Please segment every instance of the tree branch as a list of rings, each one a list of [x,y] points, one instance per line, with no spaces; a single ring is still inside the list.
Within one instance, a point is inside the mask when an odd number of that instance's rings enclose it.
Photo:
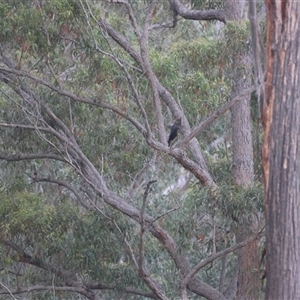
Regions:
[[[190,134],[191,129],[187,119],[174,99],[169,91],[161,84],[156,76],[152,71],[150,79],[147,72],[145,74],[149,82],[153,80],[153,85],[151,85],[152,89],[155,85],[155,87],[160,97],[170,109],[175,118],[182,118],[182,126],[181,130],[184,136]],[[143,60],[138,52],[134,48],[126,38],[124,37],[110,25],[103,20],[101,18],[99,21],[95,20],[100,28],[106,31],[108,35],[126,51],[136,62],[145,72],[145,68]],[[200,148],[197,140],[193,139],[189,144],[189,146],[196,162],[205,172],[208,177],[203,181],[209,186],[215,188],[216,186],[213,179],[207,171],[207,166],[203,155]],[[149,144],[149,137],[148,142]]]
[[[44,132],[51,133],[53,134],[55,131],[55,133],[57,132],[50,128],[36,126],[30,125],[19,124],[13,123],[0,123],[1,128],[2,127],[13,128],[20,128],[32,130],[36,130]]]
[[[144,193],[143,201],[140,214],[141,216],[140,224],[141,228],[140,234],[139,255],[138,267],[139,275],[152,291],[157,295],[159,299],[166,300],[168,300],[158,283],[154,281],[151,277],[149,273],[146,269],[144,262],[144,234],[146,229],[145,214],[146,204],[150,189],[151,185],[157,181],[153,180],[148,182],[146,189]]]
[[[13,295],[25,293],[30,293],[30,292],[47,290],[51,291],[52,290],[66,292],[73,292],[83,294],[83,292],[85,292],[82,288],[67,286],[44,286],[38,285],[36,286],[32,286],[21,288],[20,287],[14,290],[4,291],[0,291],[0,295],[4,295],[9,294]],[[129,287],[124,289],[123,292],[130,294],[141,296],[153,299],[157,299],[157,298],[154,294],[141,291]],[[120,290],[120,287],[103,284],[97,283],[99,284],[88,284],[86,285],[88,289],[93,290],[114,290],[116,289]],[[1,286],[4,286],[1,282],[0,283]]]
[[[63,96],[65,96],[77,102],[80,102],[85,103],[103,108],[111,110],[116,113],[120,115],[126,119],[130,122],[144,135],[146,131],[144,127],[135,119],[130,116],[125,112],[124,112],[119,108],[115,106],[100,100],[93,100],[82,97],[80,97],[70,92],[56,87],[52,84],[27,72],[6,68],[0,67],[0,71],[14,74],[19,76],[26,77],[33,80],[34,81],[47,87],[59,94]]]
[[[50,286],[31,286],[23,288],[18,287],[17,289],[9,291],[13,294],[13,295],[25,293],[28,293],[36,291],[51,290],[66,292],[73,292],[81,294],[85,296],[87,296],[87,292],[85,288],[83,287],[62,286],[59,287],[57,286],[52,285]],[[4,291],[0,291],[0,295],[4,295],[9,293],[10,292]],[[92,297],[86,297],[89,299],[103,299],[98,297],[96,297],[90,298]]]
[[[120,59],[113,54],[105,52],[98,47],[95,49],[102,54],[106,55],[107,56],[117,63],[117,64],[121,69],[124,73],[126,77],[131,89],[134,96],[134,98],[140,110],[146,126],[147,134],[148,138],[150,138],[152,134],[150,126],[148,121],[148,117],[144,108],[141,101],[140,100],[138,92],[134,84],[131,76],[124,64]],[[113,53],[112,49],[111,48],[112,53]]]
[[[149,293],[142,291],[137,290],[133,288],[127,287],[129,288],[124,288],[123,292],[131,294],[138,295],[149,298],[156,299],[157,299],[157,296],[152,293]],[[87,285],[88,288],[92,290],[113,290],[117,289],[120,290],[120,287],[118,286],[113,286],[102,284],[94,284],[92,285]]]
[[[183,287],[184,286],[188,284],[188,283],[199,270],[216,259],[227,254],[232,252],[240,248],[244,247],[250,243],[258,239],[264,235],[260,233],[244,241],[234,245],[228,248],[214,254],[209,257],[210,258],[205,259],[196,265],[185,277],[181,283]]]
[[[61,157],[61,156],[53,154],[41,153],[36,153],[34,154],[22,154],[8,155],[4,155],[0,154],[0,160],[4,160],[9,162],[16,161],[30,160],[39,159],[50,159],[57,160],[65,162],[67,161]],[[1,127],[1,123],[0,125]]]
[[[250,87],[234,98],[217,110],[213,112],[213,113],[197,126],[193,129],[187,137],[185,137],[181,143],[181,144],[184,149],[192,139],[201,133],[204,129],[221,115],[223,114],[237,102],[242,100],[247,96],[256,90],[255,87]]]
[[[153,96],[153,101],[155,106],[156,112],[156,116],[158,128],[158,133],[159,139],[161,143],[166,144],[167,142],[166,131],[164,125],[163,115],[162,110],[162,105],[156,85],[156,77],[152,69],[148,56],[148,42],[149,26],[150,20],[153,14],[157,4],[157,0],[153,0],[150,6],[150,8],[145,20],[144,29],[142,35],[140,39],[140,43],[141,57],[143,61],[142,67],[150,84]]]
[[[112,27],[112,26],[102,19],[98,19],[100,20],[95,20],[100,28],[106,31],[110,37],[128,53],[138,64],[138,65],[143,66],[143,62],[141,57],[140,55],[134,48],[126,38],[124,37]]]
[[[32,265],[39,268],[49,271],[63,279],[70,288],[77,288],[77,292],[83,295],[91,300],[99,300],[99,298],[89,289],[84,285],[78,281],[76,276],[74,273],[68,272],[59,268],[55,267],[50,264],[45,262],[41,259],[33,256],[27,253],[19,246],[13,242],[5,239],[0,239],[0,243],[1,242],[8,247],[12,248],[17,254],[17,261]],[[53,289],[53,286],[50,287]]]
[[[85,204],[80,194],[79,193],[72,185],[65,181],[56,179],[48,178],[38,178],[29,176],[32,178],[33,182],[47,182],[57,184],[64,187],[74,194],[82,206],[88,210],[92,210],[92,208]]]
[[[128,12],[129,18],[130,20],[135,33],[135,34],[140,41],[141,35],[141,31],[137,23],[137,21],[134,14],[131,4],[126,0],[106,0],[106,2],[111,3],[113,3],[125,5],[126,8]]]
[[[0,290],[0,294],[8,294],[10,295],[12,299],[17,300],[13,295],[15,293],[12,291],[5,285],[0,281],[0,286],[2,286],[6,291],[1,292]]]
[[[171,21],[167,22],[150,25],[152,26],[149,26],[149,31],[152,30],[168,28],[172,28],[176,27],[174,25],[174,20],[173,22]]]
[[[170,6],[170,7],[174,12],[175,14],[179,15],[183,18],[185,19],[196,20],[218,20],[224,23],[226,23],[226,15],[223,9],[212,9],[204,11],[200,10],[192,10],[187,8],[178,0],[169,0]]]

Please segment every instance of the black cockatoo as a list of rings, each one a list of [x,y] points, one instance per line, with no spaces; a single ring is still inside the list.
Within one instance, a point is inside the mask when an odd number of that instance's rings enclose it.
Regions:
[[[181,118],[177,119],[173,125],[172,125],[168,141],[168,146],[170,147],[172,141],[176,138],[178,134],[178,130],[180,129],[181,122]]]

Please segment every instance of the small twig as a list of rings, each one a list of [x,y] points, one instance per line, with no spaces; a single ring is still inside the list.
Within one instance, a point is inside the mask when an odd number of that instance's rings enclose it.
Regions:
[[[137,261],[135,255],[131,246],[127,240],[125,235],[120,228],[113,218],[111,218],[111,220],[121,235],[128,251],[128,253],[136,268],[139,269],[139,266]]]
[[[34,182],[47,182],[57,184],[64,187],[74,194],[75,196],[83,207],[84,207],[88,210],[91,210],[91,208],[84,203],[79,193],[72,185],[65,181],[51,178],[38,178],[34,177],[29,174],[27,174],[33,181]]]
[[[153,180],[148,182],[144,193],[143,201],[141,209],[141,219],[140,223],[141,227],[140,239],[139,258],[139,266],[143,271],[144,259],[144,243],[143,239],[145,230],[145,211],[147,199],[149,194],[151,185],[157,181],[158,180]]]
[[[154,219],[149,225],[151,225],[161,218],[168,214],[181,208],[181,206],[177,206],[179,207],[176,207],[165,212]]]
[[[7,286],[5,285],[0,281],[0,285],[9,293],[12,298],[12,299],[17,300],[13,295],[13,294]]]
[[[144,264],[144,244],[145,222],[145,212],[147,200],[150,190],[151,184],[155,183],[158,180],[151,180],[153,181],[149,181],[146,187],[144,194],[143,201],[140,213],[140,224],[141,228],[140,235],[139,256],[138,265],[139,275],[153,292],[157,295],[158,298],[164,300],[168,300],[158,283],[154,280],[151,277]]]
[[[178,19],[176,17],[176,22],[172,21],[162,23],[154,24],[150,26],[149,27],[149,31],[152,30],[161,29],[170,28],[174,28],[175,26],[175,22],[176,24]]]
[[[222,294],[224,291],[224,284],[226,272],[226,265],[227,259],[227,255],[224,255],[222,258],[221,265],[221,269],[219,283],[219,290]]]

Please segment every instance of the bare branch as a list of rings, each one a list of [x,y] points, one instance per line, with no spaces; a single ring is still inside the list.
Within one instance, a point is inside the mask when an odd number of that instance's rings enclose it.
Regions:
[[[113,54],[112,54],[105,52],[99,48],[97,46],[97,51],[109,57],[114,60],[125,74],[126,77],[134,96],[134,98],[140,110],[144,120],[146,126],[147,134],[148,138],[152,137],[150,136],[152,135],[150,126],[148,121],[148,117],[140,99],[138,92],[134,84],[131,76],[124,64],[120,59]]]
[[[198,164],[188,157],[184,150],[179,148],[170,148],[158,142],[157,142],[152,139],[146,139],[147,143],[153,148],[159,151],[167,153],[175,158],[182,166],[193,174],[203,185],[213,187],[211,188],[216,188],[217,186],[214,182],[207,169]],[[191,143],[193,142],[192,140]]]
[[[151,76],[151,80],[153,84],[151,87],[157,90],[160,98],[163,99],[166,104],[170,109],[175,118],[182,118],[182,132],[185,137],[190,133],[191,129],[187,119],[174,99],[169,91],[160,83],[158,79],[152,71]],[[95,20],[100,28],[106,31],[110,37],[122,47],[137,63],[145,72],[145,68],[144,63],[140,55],[134,48],[126,38],[125,38],[117,31],[110,25],[103,20],[101,18],[99,21]],[[207,170],[207,166],[203,155],[200,148],[198,141],[194,138],[189,144],[192,154],[197,164],[204,170],[207,178],[201,182],[204,183],[215,188],[216,186],[213,179]],[[152,141],[148,138],[147,143],[152,146]],[[146,72],[145,74],[150,83],[149,74]],[[163,130],[164,135],[166,130]],[[166,143],[166,136],[165,138],[165,145]]]
[[[86,296],[87,292],[85,288],[83,287],[63,286],[60,287],[51,285],[52,286],[31,286],[23,288],[18,287],[17,289],[9,291],[13,294],[13,295],[25,293],[30,293],[36,291],[51,290],[67,292],[73,292],[81,294],[85,296]],[[96,297],[90,298],[92,297],[86,297],[89,299],[94,299],[94,300],[98,299],[99,300],[103,298]],[[5,291],[0,291],[0,295],[4,295],[9,293]],[[12,298],[15,299],[17,298]]]
[[[158,24],[154,24],[149,26],[149,31],[152,30],[162,29],[167,28],[174,28],[175,26],[174,27],[174,22],[170,21],[168,22],[166,22]]]
[[[165,216],[173,212],[174,211],[175,211],[181,208],[181,206],[178,206],[165,212],[160,215],[154,219],[151,223],[153,223]]]
[[[110,219],[114,224],[117,229],[122,237],[125,243],[125,247],[127,251],[137,270],[139,269],[139,265],[137,261],[133,250],[125,235],[120,228],[113,218],[110,218]]]
[[[11,72],[2,72],[6,75],[9,75],[9,79],[6,80],[5,83],[31,107],[42,107],[43,109],[54,122],[59,125],[59,126],[64,132],[68,136],[67,138],[61,133],[55,130],[50,126],[41,118],[39,116],[41,111],[37,110],[37,116],[31,113],[28,113],[36,119],[36,123],[32,123],[33,125],[32,129],[36,130],[37,134],[44,140],[45,140],[50,144],[56,148],[54,144],[48,140],[45,136],[41,134],[41,131],[46,131],[51,133],[60,139],[60,140],[65,142],[73,138],[73,134],[68,128],[49,108],[37,95],[30,89],[24,85],[22,81],[18,80],[18,78],[11,75],[18,75],[13,73],[13,68]],[[48,125],[48,127],[38,127],[37,124],[38,121],[42,122]],[[28,110],[22,106],[22,109]],[[17,80],[18,84],[15,84]]]
[[[0,127],[15,128],[20,128],[32,130],[37,130],[50,133],[54,133],[55,132],[54,130],[50,128],[34,126],[30,125],[19,124],[13,123],[0,123]]]
[[[58,155],[45,153],[36,153],[34,154],[22,154],[8,155],[4,155],[0,154],[0,160],[4,160],[9,162],[14,161],[32,160],[37,159],[52,159],[61,161],[65,162],[65,159]],[[1,127],[1,123],[0,125]]]
[[[262,237],[264,235],[261,233],[258,234],[244,241],[234,245],[228,248],[214,254],[209,257],[210,258],[205,259],[196,265],[185,277],[181,284],[183,285],[187,285],[188,283],[199,270],[216,259],[223,256],[228,254],[240,248],[244,247],[250,243]]]
[[[100,28],[106,31],[110,37],[124,49],[142,68],[143,64],[140,54],[134,49],[134,48],[126,38],[124,37],[118,32],[109,24],[102,19],[98,20],[95,20]]]
[[[149,273],[146,269],[144,261],[144,234],[146,229],[145,214],[146,204],[147,200],[150,190],[151,185],[157,181],[153,180],[148,182],[146,189],[144,193],[143,201],[140,214],[141,216],[140,224],[141,228],[140,237],[139,254],[139,258],[138,267],[139,275],[145,282],[152,291],[157,295],[159,299],[168,300],[158,283],[154,281],[151,277]]]
[[[157,299],[157,296],[152,293],[149,293],[142,291],[137,290],[133,288],[128,287],[123,290],[123,292],[130,294],[138,295],[149,298],[156,299]],[[88,283],[87,287],[90,289],[95,290],[113,290],[117,289],[120,290],[120,287],[118,286],[114,286],[102,284],[98,284],[90,285]]]
[[[20,287],[14,290],[0,291],[0,295],[5,295],[10,293],[14,300],[13,294],[14,295],[25,293],[30,293],[35,291],[52,290],[66,292],[73,292],[82,294],[83,290],[84,289],[76,287],[68,286],[43,286],[40,285],[36,286],[32,286],[21,288]],[[97,284],[87,284],[86,287],[91,290],[113,290],[117,289],[120,290],[120,287],[109,285],[99,283]],[[123,292],[130,294],[137,295],[149,298],[156,299],[158,298],[153,294],[142,291],[141,291],[128,287],[123,290]],[[0,281],[0,285],[4,287],[6,289],[2,283]],[[97,298],[100,299],[102,298]]]
[[[231,100],[220,108],[214,112],[202,122],[192,130],[190,134],[186,137],[184,139],[181,143],[181,147],[185,148],[192,139],[198,135],[211,123],[215,120],[221,115],[223,114],[231,107],[237,102],[242,100],[250,94],[255,91],[255,87],[249,87],[251,88],[245,90],[240,94],[236,97]]]
[[[148,57],[148,44],[149,24],[157,4],[157,0],[153,0],[150,6],[150,8],[145,20],[144,29],[140,41],[141,57],[143,61],[142,67],[147,77],[150,84],[153,96],[154,105],[155,105],[158,130],[159,139],[161,143],[166,144],[167,140],[166,135],[166,131],[164,125],[163,115],[162,110],[162,105],[156,85],[157,78],[152,69],[152,67]]]
[[[33,182],[47,182],[57,184],[64,187],[74,194],[82,206],[86,208],[87,210],[91,210],[91,207],[87,206],[82,199],[81,195],[79,193],[72,185],[65,181],[56,179],[48,178],[38,178],[29,176],[33,179]]]
[[[141,39],[141,31],[137,23],[137,21],[134,14],[131,4],[126,0],[105,0],[110,3],[123,4],[127,9],[130,21],[131,21],[134,31],[139,40]]]
[[[7,291],[0,292],[0,294],[8,294],[10,295],[12,299],[17,300],[13,295],[14,293],[14,291],[12,291],[5,285],[0,281],[0,286],[1,286]]]
[[[212,9],[204,11],[200,10],[192,10],[187,8],[178,0],[169,0],[170,6],[170,7],[174,12],[175,14],[179,15],[183,18],[185,19],[196,20],[218,20],[224,23],[226,23],[226,16],[224,10],[220,9]]]
[[[144,181],[144,178],[147,172],[154,162],[156,157],[156,153],[155,152],[153,159],[152,157],[149,161],[145,162],[144,166],[140,170],[134,177],[131,177],[132,181],[132,183],[129,189],[128,188],[128,193],[129,197],[134,198],[134,192],[137,188],[141,186]]]

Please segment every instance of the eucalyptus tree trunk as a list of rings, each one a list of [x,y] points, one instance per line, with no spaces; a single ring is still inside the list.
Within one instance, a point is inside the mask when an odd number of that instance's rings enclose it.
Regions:
[[[265,90],[266,100],[263,107],[263,123],[265,132],[263,152],[263,163],[265,179],[265,198],[267,222],[267,276],[266,299],[300,299],[300,183],[300,78],[299,74],[300,64],[299,40],[300,36],[300,1],[283,1],[267,0],[268,21],[267,26],[267,66]]]
[[[233,163],[232,174],[236,185],[242,186],[246,189],[252,186],[254,182],[253,149],[251,130],[250,103],[249,96],[234,105],[231,110],[232,135],[233,151]],[[259,242],[255,241],[238,251],[238,269],[237,292],[236,299],[258,300],[260,291],[259,268],[258,243]],[[228,71],[231,73],[233,83],[232,90],[232,98],[244,90],[250,87],[251,83],[252,65],[250,50],[246,51],[243,49],[237,53],[233,53],[233,62],[232,69]],[[243,1],[235,0],[227,0],[225,7],[228,21],[242,22]],[[244,240],[251,234],[251,230],[256,227],[253,221],[249,220],[241,224],[239,219],[239,229],[236,233],[237,242]]]

